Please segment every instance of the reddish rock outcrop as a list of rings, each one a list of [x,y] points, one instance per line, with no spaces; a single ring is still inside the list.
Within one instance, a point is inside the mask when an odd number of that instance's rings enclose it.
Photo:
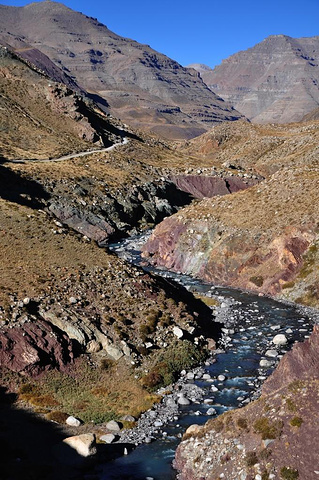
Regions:
[[[259,182],[253,178],[245,179],[240,177],[230,176],[222,177],[216,176],[194,175],[179,175],[171,177],[171,179],[179,189],[188,193],[189,193],[195,197],[201,199],[205,197],[212,197],[217,195],[221,196],[236,192],[247,188]]]
[[[35,321],[27,322],[23,324],[8,328],[4,326],[0,328],[0,367],[6,367],[13,371],[33,376],[37,376],[41,372],[50,368],[54,368],[63,369],[65,365],[73,360],[72,342],[67,335],[44,320],[38,319]]]
[[[263,394],[269,394],[275,392],[284,386],[296,380],[300,380],[302,381],[309,378],[314,378],[319,379],[319,325],[316,325],[310,338],[304,342],[295,344],[292,350],[285,355],[274,372],[266,381],[263,386]]]
[[[195,276],[214,283],[228,285],[274,295],[280,292],[283,284],[293,279],[302,266],[302,256],[309,246],[311,239],[309,232],[291,228],[285,229],[282,234],[261,243],[259,232],[250,232],[239,230],[235,232],[231,229],[227,229],[213,218],[200,219],[183,221],[178,214],[161,222],[143,248],[143,255],[149,259],[154,264]]]

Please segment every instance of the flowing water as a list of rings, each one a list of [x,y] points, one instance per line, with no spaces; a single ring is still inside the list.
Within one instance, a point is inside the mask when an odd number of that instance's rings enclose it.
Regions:
[[[261,297],[226,288],[217,287],[183,275],[147,267],[146,270],[151,270],[163,276],[173,278],[189,289],[218,298],[221,305],[218,309],[218,317],[225,323],[224,342],[224,352],[216,355],[216,362],[205,362],[197,379],[184,381],[194,383],[204,390],[204,399],[208,399],[213,403],[191,403],[191,405],[180,407],[179,418],[158,429],[156,440],[149,444],[140,445],[127,455],[103,466],[101,478],[105,480],[171,480],[176,478],[176,473],[171,466],[175,450],[184,431],[191,424],[202,424],[212,417],[206,413],[213,408],[216,416],[225,411],[244,405],[257,396],[261,383],[272,371],[276,363],[276,359],[264,356],[266,351],[273,348],[272,339],[277,333],[284,333],[288,339],[288,345],[279,350],[279,358],[289,349],[294,342],[307,338],[312,329],[314,320],[307,310],[295,305],[285,304],[266,297]],[[137,237],[126,240],[111,247],[118,255],[135,264],[141,264],[140,247],[145,238]],[[271,362],[264,368],[260,367],[261,358]],[[209,374],[211,378],[203,380],[202,373]],[[219,375],[226,376],[225,380],[217,380]]]

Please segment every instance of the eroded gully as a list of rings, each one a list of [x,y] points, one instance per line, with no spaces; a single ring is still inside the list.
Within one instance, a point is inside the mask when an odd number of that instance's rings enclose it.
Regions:
[[[214,310],[217,320],[224,324],[224,334],[216,354],[207,360],[205,364],[190,372],[183,372],[172,393],[164,396],[162,402],[141,416],[136,429],[123,435],[121,441],[126,442],[135,447],[125,455],[100,467],[100,479],[105,480],[171,480],[176,478],[177,473],[172,466],[175,450],[184,431],[192,424],[203,424],[209,419],[231,409],[242,406],[258,397],[261,384],[273,370],[281,357],[297,341],[301,341],[308,337],[315,322],[318,322],[318,312],[291,304],[276,301],[267,297],[262,297],[205,283],[187,276],[143,266],[145,268],[165,277],[173,278],[192,291],[217,298],[220,306]],[[143,236],[127,239],[111,247],[119,256],[134,264],[141,264],[140,249],[147,236]],[[275,347],[272,341],[275,335],[280,333],[284,334],[289,342],[285,345]],[[178,405],[178,399],[182,396],[188,399],[189,405]]]

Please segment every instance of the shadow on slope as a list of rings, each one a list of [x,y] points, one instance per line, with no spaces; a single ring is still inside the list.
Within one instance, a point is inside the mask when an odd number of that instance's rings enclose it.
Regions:
[[[44,190],[42,186],[35,181],[21,176],[18,173],[3,165],[6,161],[6,158],[0,156],[0,197],[11,202],[12,202],[35,209],[42,208],[43,206],[43,201],[49,199],[49,194]]]
[[[15,401],[15,395],[6,393],[6,389],[0,386],[0,447],[1,469],[0,478],[3,480],[19,480],[23,478],[25,480],[52,480],[58,478],[61,480],[75,478],[71,468],[59,465],[52,452],[54,445],[61,443],[66,436],[62,431],[62,428],[56,424],[46,422],[34,414],[18,408],[12,403]],[[74,450],[66,446],[74,456]]]

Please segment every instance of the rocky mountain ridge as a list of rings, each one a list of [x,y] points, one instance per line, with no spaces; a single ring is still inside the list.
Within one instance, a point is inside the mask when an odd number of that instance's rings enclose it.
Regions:
[[[219,65],[212,69],[197,64],[191,65],[199,71],[205,83],[215,92],[231,104],[248,118],[255,123],[287,123],[301,120],[308,113],[317,107],[319,102],[319,37],[292,38],[286,35],[272,35],[251,48],[234,54],[226,59]]]
[[[209,89],[194,70],[184,68],[176,62],[146,46],[119,36],[109,30],[97,20],[73,11],[62,4],[50,1],[29,4],[25,7],[14,7],[0,6],[0,34],[2,39],[11,45],[16,45],[20,39],[43,53],[80,85],[97,98],[101,96],[110,108],[111,113],[135,127],[143,128],[171,138],[191,138],[204,132],[212,125],[221,121],[238,119],[242,116]]]

